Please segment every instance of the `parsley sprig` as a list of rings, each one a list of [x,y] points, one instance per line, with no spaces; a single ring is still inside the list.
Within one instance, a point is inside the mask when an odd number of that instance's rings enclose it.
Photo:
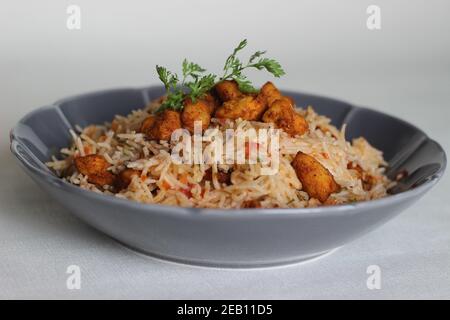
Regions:
[[[165,68],[157,65],[156,68],[159,78],[164,84],[166,91],[166,98],[156,112],[160,112],[166,109],[181,110],[183,107],[183,101],[187,96],[194,102],[214,86],[216,76],[212,74],[202,75],[206,70],[196,63],[189,62],[184,58],[182,65],[182,78],[180,83],[178,75],[169,71]]]
[[[224,73],[220,80],[234,80],[238,83],[240,91],[246,93],[257,92],[257,89],[254,88],[250,81],[243,73],[244,69],[255,68],[258,70],[266,70],[277,78],[285,74],[285,73],[280,64],[276,60],[262,57],[267,51],[257,51],[251,55],[247,63],[243,64],[237,56],[237,53],[246,47],[248,41],[244,38],[234,50],[232,54],[228,57],[223,68]]]
[[[190,98],[194,103],[213,87],[218,82],[226,80],[233,80],[237,82],[241,91],[245,93],[257,92],[257,90],[243,73],[244,70],[252,68],[259,70],[264,69],[276,77],[279,77],[285,74],[281,66],[276,60],[268,58],[262,57],[267,51],[257,51],[251,55],[247,63],[243,64],[237,56],[240,51],[245,48],[248,40],[244,39],[239,44],[233,51],[233,52],[226,60],[223,70],[223,76],[216,81],[217,76],[213,74],[205,74],[206,70],[196,63],[190,62],[184,59],[182,65],[182,74],[181,81],[179,76],[163,67],[157,65],[156,68],[159,78],[164,84],[166,91],[166,99],[161,105],[156,112],[159,112],[167,109],[182,110],[183,106],[183,99]]]

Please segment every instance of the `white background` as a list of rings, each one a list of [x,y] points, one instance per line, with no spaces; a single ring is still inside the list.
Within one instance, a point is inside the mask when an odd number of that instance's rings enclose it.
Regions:
[[[288,74],[276,82],[280,87],[331,96],[384,111],[402,118],[418,126],[450,151],[450,1],[372,1],[358,0],[336,1],[102,1],[10,1],[0,2],[0,203],[0,298],[375,298],[450,298],[450,212],[448,175],[422,200],[385,226],[323,259],[300,265],[264,270],[224,270],[190,267],[142,257],[121,247],[112,240],[88,227],[51,200],[19,168],[9,153],[8,130],[27,112],[65,96],[112,87],[139,87],[157,83],[153,66],[158,63],[176,69],[184,57],[198,62],[211,71],[218,72],[228,52],[243,38],[249,39],[248,53],[264,48],[284,66]],[[82,272],[82,289],[73,291],[66,290],[66,267],[72,264],[80,265]],[[366,27],[366,9],[371,3],[381,6],[382,30],[370,32]],[[81,7],[81,30],[69,31],[66,27],[66,8],[71,3]],[[379,265],[382,272],[382,290],[368,290],[366,268],[373,264]],[[266,74],[254,74],[255,84],[261,84],[266,78]]]

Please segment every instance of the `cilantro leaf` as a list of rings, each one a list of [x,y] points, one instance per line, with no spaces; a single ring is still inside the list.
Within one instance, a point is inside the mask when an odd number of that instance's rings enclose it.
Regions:
[[[202,77],[197,80],[198,81],[190,82],[186,83],[186,85],[190,91],[189,96],[194,104],[196,101],[196,99],[201,97],[215,85],[215,80],[216,76],[212,74],[208,74],[208,75]]]
[[[267,52],[265,51],[256,51],[251,57],[250,56],[249,63],[251,63],[257,58],[265,54]]]
[[[241,50],[247,45],[247,40],[243,39],[239,44],[233,51],[233,52],[227,59],[224,66],[224,75],[220,79],[221,81],[226,80],[235,80],[238,84],[240,90],[247,93],[252,92],[257,92],[257,90],[252,86],[250,81],[242,74],[245,69],[254,68],[258,70],[262,70],[264,69],[276,77],[279,77],[285,74],[284,70],[276,60],[268,58],[262,58],[262,56],[266,54],[266,51],[257,51],[251,55],[247,63],[243,64],[236,55]]]
[[[237,83],[241,92],[246,93],[255,93],[259,91],[252,85],[250,80],[249,80],[244,76],[240,76],[242,77],[237,77],[234,79]]]
[[[262,58],[257,62],[253,64],[249,65],[259,70],[265,69],[276,77],[279,77],[285,74],[284,70],[281,66],[276,60],[267,58]]]
[[[173,74],[165,68],[157,65],[156,68],[159,78],[163,83],[167,91],[168,89],[176,87],[178,80],[178,76],[175,74]]]

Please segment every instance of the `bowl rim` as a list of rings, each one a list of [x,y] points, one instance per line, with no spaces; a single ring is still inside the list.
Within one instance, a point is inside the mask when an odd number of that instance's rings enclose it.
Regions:
[[[307,208],[248,208],[232,209],[210,208],[195,208],[142,203],[84,189],[69,183],[56,176],[50,169],[44,170],[45,163],[36,158],[33,154],[17,137],[18,126],[25,123],[28,119],[45,110],[54,109],[61,113],[60,104],[78,98],[85,98],[93,95],[132,90],[139,92],[146,98],[145,94],[147,90],[163,88],[159,85],[135,88],[129,87],[101,90],[71,96],[58,100],[52,104],[43,106],[29,112],[20,119],[10,131],[10,150],[17,159],[22,167],[28,172],[36,175],[48,184],[53,184],[64,191],[86,197],[91,200],[101,202],[106,201],[122,207],[126,207],[150,213],[156,211],[176,216],[183,215],[203,217],[221,217],[225,218],[263,216],[271,215],[282,216],[313,216],[318,217],[330,214],[334,216],[369,210],[373,208],[388,206],[403,202],[403,200],[423,195],[440,180],[446,170],[447,158],[445,151],[439,143],[431,138],[419,128],[404,120],[386,113],[366,107],[356,106],[344,101],[323,96],[290,90],[280,90],[288,94],[303,94],[319,98],[323,98],[345,104],[349,106],[348,115],[354,110],[368,110],[389,117],[394,120],[408,126],[424,135],[422,143],[429,142],[433,143],[443,154],[443,162],[438,170],[427,178],[425,182],[414,188],[378,199],[338,205]],[[32,163],[21,154],[20,149],[27,153],[34,161],[39,162],[41,168]]]

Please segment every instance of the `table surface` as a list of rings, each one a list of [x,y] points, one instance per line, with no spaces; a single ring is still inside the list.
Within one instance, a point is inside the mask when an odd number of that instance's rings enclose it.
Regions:
[[[142,71],[142,65],[152,65],[160,60],[181,59],[178,54],[165,58],[162,50],[155,47],[155,57],[146,57],[142,52],[131,62],[121,56],[128,48],[137,49],[136,36],[126,39],[127,29],[117,36],[127,42],[127,48],[117,47],[110,37],[97,46],[92,39],[86,43],[78,38],[86,34],[50,35],[40,18],[32,18],[33,24],[16,27],[14,36],[3,35],[9,44],[15,44],[0,58],[0,113],[0,220],[0,298],[82,298],[215,299],[238,299],[359,298],[363,299],[400,298],[450,298],[450,180],[447,173],[437,186],[413,206],[380,228],[321,259],[301,264],[275,268],[242,270],[203,268],[172,263],[136,254],[78,220],[44,193],[19,167],[9,151],[8,131],[23,115],[37,107],[69,95],[110,87],[145,86],[154,79],[150,69]],[[434,47],[418,56],[390,59],[388,53],[371,63],[363,57],[356,61],[344,53],[334,58],[322,54],[317,60],[311,52],[305,52],[306,61],[298,62],[292,52],[276,52],[287,60],[287,70],[294,70],[280,82],[280,87],[317,93],[343,99],[358,105],[372,106],[376,109],[402,118],[420,127],[449,151],[450,87],[449,49],[433,42]],[[81,290],[70,290],[66,288],[67,268],[70,264],[81,267]],[[368,278],[367,267],[377,264],[381,271],[381,289],[369,290],[366,284]],[[436,33],[443,25],[446,16],[438,13],[432,17],[443,24],[433,25]],[[411,36],[429,44],[435,40],[414,31]],[[19,17],[22,8],[9,9],[10,20]],[[263,43],[261,34],[251,29],[249,35]],[[39,42],[32,35],[42,40],[44,45],[30,46]],[[104,29],[93,30],[100,34],[111,31]],[[378,46],[385,40],[372,38]],[[361,38],[361,51],[368,44]],[[396,48],[406,51],[409,43]],[[404,6],[395,7],[401,13]]]

